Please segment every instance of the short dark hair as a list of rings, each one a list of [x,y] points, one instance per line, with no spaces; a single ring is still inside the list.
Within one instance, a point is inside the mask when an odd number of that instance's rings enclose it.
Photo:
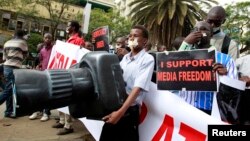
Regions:
[[[14,36],[19,38],[23,38],[23,37],[25,34],[26,33],[22,30],[16,30],[15,35]]]
[[[209,11],[207,15],[212,15],[210,14],[215,15],[221,15],[219,16],[224,19],[221,20],[224,20],[225,19],[227,15],[225,9],[221,6],[216,6],[212,7]]]
[[[136,25],[131,28],[133,29],[138,29],[142,30],[143,37],[147,39],[149,38],[149,34],[147,29],[142,25]]]
[[[72,20],[71,22],[70,20],[70,26],[75,27],[75,31],[78,32],[81,26],[80,25],[78,21],[76,21]]]

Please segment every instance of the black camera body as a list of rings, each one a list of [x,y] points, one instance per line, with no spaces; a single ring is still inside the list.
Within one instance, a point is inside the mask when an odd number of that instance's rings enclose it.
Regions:
[[[82,58],[80,62],[74,65],[69,69],[65,70],[61,69],[55,70],[48,70],[42,71],[22,69],[14,70],[15,79],[14,88],[14,105],[16,116],[22,116],[27,115],[33,112],[47,108],[48,109],[54,109],[66,106],[69,106],[69,111],[72,116],[76,118],[86,117],[92,119],[99,119],[115,110],[120,108],[127,97],[125,89],[125,84],[122,75],[122,70],[119,64],[119,61],[117,56],[104,51],[96,51],[88,53]]]

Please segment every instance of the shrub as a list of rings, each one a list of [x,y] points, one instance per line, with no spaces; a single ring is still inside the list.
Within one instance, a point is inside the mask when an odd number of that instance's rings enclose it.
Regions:
[[[30,51],[32,53],[37,52],[36,49],[38,44],[42,42],[43,42],[43,36],[39,34],[35,33],[31,33],[29,39],[27,41],[29,53]]]

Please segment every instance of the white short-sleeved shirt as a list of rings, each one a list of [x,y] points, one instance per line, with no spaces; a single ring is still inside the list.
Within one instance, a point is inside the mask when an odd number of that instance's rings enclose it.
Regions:
[[[141,105],[144,96],[144,92],[149,90],[149,85],[151,81],[152,76],[154,67],[154,59],[152,55],[151,55],[144,51],[146,50],[141,50],[138,54],[132,57],[131,56],[131,52],[125,55],[120,63],[120,65],[123,70],[123,77],[126,84],[126,90],[127,94],[131,94],[130,93],[134,87],[140,87],[142,90],[139,95],[136,99],[135,103],[133,105],[137,104]]]

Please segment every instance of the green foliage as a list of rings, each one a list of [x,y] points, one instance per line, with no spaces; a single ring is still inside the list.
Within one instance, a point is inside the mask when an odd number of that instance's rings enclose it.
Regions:
[[[12,6],[14,3],[14,1],[12,0],[0,0],[0,7]]]
[[[42,6],[46,8],[46,9],[49,13],[51,21],[50,19],[51,32],[54,40],[55,37],[54,36],[56,32],[56,30],[59,24],[65,22],[65,20],[63,20],[63,16],[65,13],[66,9],[68,9],[70,3],[71,3],[75,0],[54,0],[60,3],[61,4],[57,5],[59,8],[59,10],[57,10],[57,8],[53,6],[53,1],[49,0],[36,0],[36,3],[41,5]]]
[[[178,36],[182,36],[183,32],[187,33],[190,32],[190,28],[194,25],[197,20],[202,20],[206,14],[201,7],[202,4],[209,6],[210,3],[216,3],[216,0],[200,0],[198,1],[192,0],[139,0],[135,0],[128,5],[132,7],[130,15],[132,20],[134,24],[138,24],[145,25],[150,32],[152,44],[166,45],[170,51],[172,49],[171,44],[174,39]],[[185,30],[189,28],[189,31]]]
[[[29,52],[37,52],[36,49],[38,44],[42,42],[43,42],[43,38],[42,35],[36,33],[32,33],[31,32],[30,37],[27,41],[28,47]]]
[[[246,51],[249,50],[250,50],[249,44],[250,36],[250,30],[249,32],[250,26],[250,17],[249,19],[250,11],[250,2],[241,2],[231,5],[227,5],[226,10],[225,8],[227,15],[227,19],[223,27],[228,35],[240,43],[241,53]]]
[[[39,18],[35,18],[39,16],[37,7],[40,6],[44,7],[49,14],[50,20],[49,19],[51,30],[52,37],[55,38],[54,36],[57,28],[60,23],[64,23],[69,19],[65,19],[64,15],[69,7],[69,4],[74,4],[75,2],[75,0],[20,0],[20,4],[16,5],[17,13],[19,13],[24,15],[27,17],[32,18],[39,23],[43,22]],[[57,2],[61,4],[58,4],[54,5],[56,1]]]
[[[79,2],[79,0],[54,0],[61,3],[59,6],[58,4],[56,9],[55,6],[51,3],[54,1],[48,0],[20,0],[20,4],[15,6],[16,10],[17,8],[17,13],[21,14],[25,16],[25,18],[32,18],[34,21],[38,21],[38,23],[42,23],[42,19],[36,18],[38,12],[36,8],[37,6],[41,6],[45,7],[48,12],[49,12],[51,21],[50,20],[51,31],[52,35],[56,35],[54,34],[55,32],[57,27],[60,23],[64,23],[67,21],[65,20],[63,15],[68,11],[66,10],[69,6],[69,4],[73,4]],[[110,31],[110,42],[113,42],[117,37],[124,36],[128,34],[129,34],[131,26],[132,25],[129,19],[125,19],[124,17],[120,17],[118,13],[114,10],[111,9],[107,12],[101,9],[93,9],[91,12],[90,22],[89,27],[89,34],[86,35],[86,40],[90,40],[91,38],[91,32],[95,29],[102,26],[108,26]],[[82,19],[82,13],[78,13],[75,17],[74,20],[81,21]]]
[[[38,15],[38,10],[37,12],[35,1],[33,0],[21,0],[20,3],[18,3],[16,1],[19,1],[17,0],[12,0],[15,1],[17,3],[17,4],[16,3],[13,7],[16,9],[16,13],[24,15],[26,17],[34,17]]]
[[[111,19],[114,19],[112,20],[113,26],[111,29],[112,31],[111,33],[112,41],[116,40],[117,37],[125,36],[129,34],[130,32],[131,27],[132,25],[132,21],[131,23],[130,19],[126,19],[123,17],[119,16],[119,13],[117,12],[113,12]]]
[[[103,11],[105,10],[97,9],[93,9],[91,12],[89,28],[89,32],[85,37],[85,39],[90,41],[91,39],[91,32],[96,29],[103,26],[108,26],[110,31],[110,42],[114,42],[117,37],[124,36],[128,34],[129,34],[131,26],[132,25],[130,21],[125,19],[124,17],[119,16],[119,14],[113,10],[111,9],[107,12]]]

